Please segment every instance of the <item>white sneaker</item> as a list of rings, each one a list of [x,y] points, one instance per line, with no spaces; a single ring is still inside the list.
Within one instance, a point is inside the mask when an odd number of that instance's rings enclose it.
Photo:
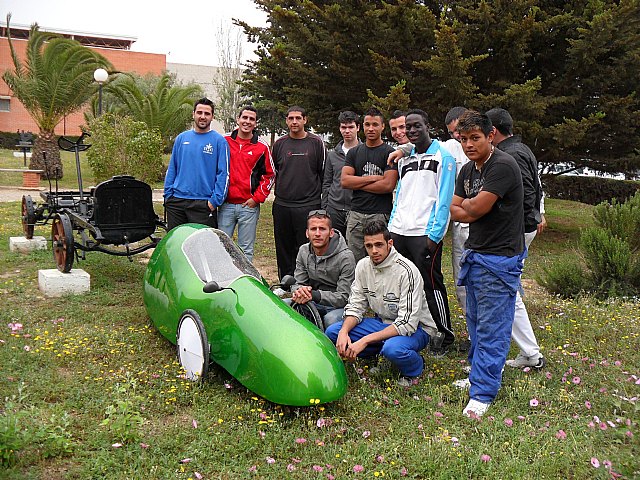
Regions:
[[[466,390],[470,389],[470,381],[468,377],[463,379],[452,382],[453,386],[462,390]]]
[[[279,288],[274,289],[273,292],[275,295],[281,298],[283,298],[286,294],[287,293],[284,289],[277,287]]]
[[[519,353],[515,359],[509,360],[506,361],[506,365],[515,368],[524,368],[529,367],[539,369],[543,368],[546,364],[544,357],[540,354],[529,357]]]
[[[471,399],[467,405],[463,410],[463,415],[467,417],[478,418],[482,417],[488,409],[491,403],[484,403]]]

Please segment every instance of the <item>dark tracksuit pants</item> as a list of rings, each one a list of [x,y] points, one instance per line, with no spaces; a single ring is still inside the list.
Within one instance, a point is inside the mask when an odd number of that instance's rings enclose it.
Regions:
[[[316,209],[320,209],[320,205],[311,206],[293,207],[284,206],[274,202],[272,208],[274,235],[279,280],[286,275],[293,275],[295,270],[297,253],[301,245],[309,241],[306,237],[307,217],[309,211]]]
[[[439,332],[445,334],[443,346],[447,346],[453,343],[455,338],[452,328],[446,288],[441,270],[442,242],[438,244],[436,252],[432,255],[427,246],[426,236],[405,236],[391,233],[395,248],[401,254],[413,262],[419,270],[423,279],[427,303],[431,314]]]

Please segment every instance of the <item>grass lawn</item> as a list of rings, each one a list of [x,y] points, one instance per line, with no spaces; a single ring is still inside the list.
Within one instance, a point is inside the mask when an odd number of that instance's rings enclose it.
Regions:
[[[18,203],[0,204],[0,290],[3,307],[0,311],[0,479],[226,479],[249,478],[278,479],[384,478],[445,479],[607,479],[619,474],[626,478],[640,478],[639,404],[640,390],[640,305],[637,300],[602,302],[590,297],[570,302],[547,295],[533,279],[560,255],[573,255],[579,229],[590,222],[591,206],[550,199],[547,203],[548,230],[534,241],[524,276],[527,293],[525,297],[533,325],[548,363],[543,372],[505,370],[502,390],[482,421],[462,417],[468,394],[451,386],[451,381],[464,377],[465,356],[455,353],[438,360],[425,354],[426,370],[419,384],[408,389],[395,386],[397,375],[389,367],[370,377],[364,364],[348,365],[349,389],[345,398],[331,404],[298,409],[274,405],[252,394],[222,370],[216,367],[201,386],[182,380],[173,347],[153,329],[142,303],[143,258],[130,261],[93,252],[78,266],[91,274],[91,293],[56,300],[43,297],[37,287],[37,269],[54,267],[50,251],[23,255],[8,252],[8,237],[21,234]],[[270,206],[265,204],[260,221],[255,263],[271,283],[276,277]],[[450,283],[448,296],[458,337],[465,337],[464,322]],[[450,254],[446,250],[443,270],[450,279]],[[49,237],[49,228],[36,227],[36,233]]]

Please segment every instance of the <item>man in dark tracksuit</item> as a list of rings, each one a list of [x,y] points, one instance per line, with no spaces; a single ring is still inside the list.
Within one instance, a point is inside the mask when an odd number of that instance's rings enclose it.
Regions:
[[[297,254],[300,246],[307,242],[306,234],[307,218],[310,211],[320,208],[324,164],[326,151],[323,141],[319,136],[305,131],[304,127],[307,121],[306,111],[301,107],[293,105],[287,112],[286,122],[290,133],[278,139],[272,147],[272,155],[276,172],[275,199],[272,209],[274,228],[274,236],[279,278],[294,274]]]

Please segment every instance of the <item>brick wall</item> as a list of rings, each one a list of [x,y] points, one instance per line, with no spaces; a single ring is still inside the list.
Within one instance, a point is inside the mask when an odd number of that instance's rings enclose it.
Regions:
[[[159,74],[166,69],[166,56],[162,54],[155,54],[105,48],[89,47],[101,54],[109,60],[117,71],[128,72],[133,72],[143,75],[148,73]],[[10,112],[0,111],[0,131],[9,132],[14,132],[22,130],[38,133],[38,128],[22,104],[15,98],[6,83],[0,77],[0,98],[10,97]],[[59,135],[77,135],[81,133],[80,127],[84,122],[83,110],[65,117],[56,127],[55,133]],[[7,38],[0,38],[0,73],[14,68]],[[24,60],[26,49],[27,41],[12,39],[13,45],[19,57]]]

